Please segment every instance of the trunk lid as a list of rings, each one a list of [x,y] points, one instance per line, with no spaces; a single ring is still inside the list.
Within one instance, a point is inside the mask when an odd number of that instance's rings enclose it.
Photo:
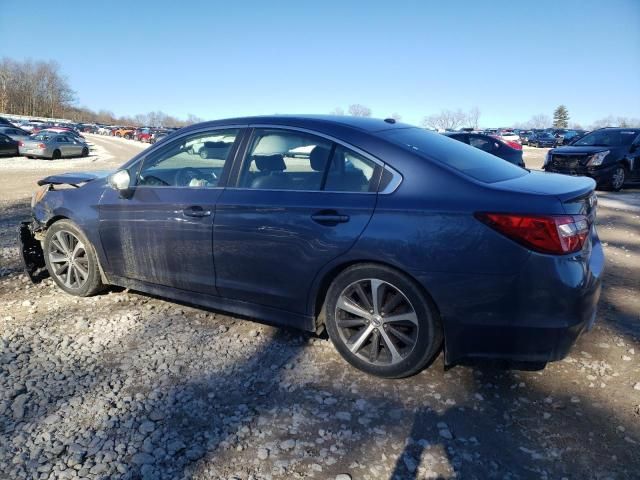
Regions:
[[[581,176],[571,176],[552,173],[532,171],[528,174],[520,177],[492,184],[492,186],[503,190],[541,195],[547,195],[555,197],[561,202],[566,213],[573,215],[585,215],[588,219],[590,224],[594,223],[597,205],[597,198],[595,192],[596,183],[592,178]]]

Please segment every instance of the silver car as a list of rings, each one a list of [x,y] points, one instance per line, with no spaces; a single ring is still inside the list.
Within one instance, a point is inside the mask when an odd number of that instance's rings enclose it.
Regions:
[[[19,147],[19,151],[20,155],[30,158],[39,158],[58,159],[64,157],[70,157],[77,156],[86,157],[89,153],[89,147],[86,143],[75,137],[69,134],[42,132],[20,142]]]

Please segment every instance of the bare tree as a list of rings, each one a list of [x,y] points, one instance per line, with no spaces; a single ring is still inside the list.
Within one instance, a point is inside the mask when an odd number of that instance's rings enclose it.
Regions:
[[[349,106],[348,111],[349,115],[353,116],[364,117],[370,117],[371,115],[371,109],[363,105],[359,104],[353,104]]]
[[[528,128],[535,128],[539,129],[551,127],[552,122],[551,118],[547,115],[542,114],[538,114],[531,117],[531,119],[527,122]]]
[[[458,128],[464,124],[466,116],[461,110],[454,111],[444,110],[437,114],[428,116],[423,119],[423,125],[426,127],[442,130],[452,130]]]
[[[331,115],[342,116],[344,115],[344,110],[340,107],[335,107],[330,113]]]
[[[479,128],[479,119],[481,115],[481,113],[480,109],[476,106],[475,106],[468,112],[466,120],[467,126],[476,130]]]

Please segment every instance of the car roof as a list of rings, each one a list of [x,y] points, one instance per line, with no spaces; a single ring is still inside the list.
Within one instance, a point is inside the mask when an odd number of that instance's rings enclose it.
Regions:
[[[398,122],[392,119],[384,119],[367,117],[300,114],[293,114],[291,115],[253,116],[222,119],[193,125],[185,128],[185,130],[195,127],[200,128],[208,126],[213,126],[229,124],[271,124],[276,125],[314,128],[329,127],[345,127],[373,133],[396,128],[409,128],[415,126]]]

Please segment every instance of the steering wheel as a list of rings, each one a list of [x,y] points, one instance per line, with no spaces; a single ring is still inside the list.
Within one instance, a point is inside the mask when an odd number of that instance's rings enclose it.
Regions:
[[[192,167],[185,167],[176,172],[176,184],[181,186],[185,186],[189,185],[190,181],[195,178],[200,179],[206,178],[208,175],[204,173],[200,170],[196,168]],[[215,173],[211,172],[211,176],[215,180],[217,180]]]

